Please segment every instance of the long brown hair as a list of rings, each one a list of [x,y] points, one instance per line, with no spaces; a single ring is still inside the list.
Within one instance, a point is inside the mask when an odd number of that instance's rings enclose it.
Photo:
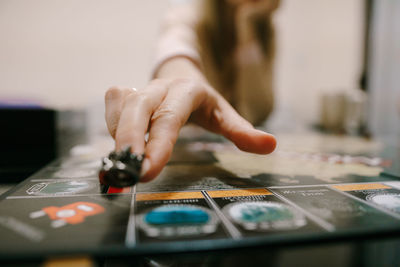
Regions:
[[[201,0],[199,9],[201,13],[200,22],[198,25],[197,32],[199,39],[199,52],[207,51],[210,55],[204,52],[202,57],[209,57],[218,70],[218,75],[214,75],[214,82],[220,85],[232,87],[235,81],[234,50],[237,44],[235,18],[236,8],[226,0]],[[272,59],[274,52],[274,33],[269,16],[265,13],[265,17],[258,18],[254,23],[254,30],[257,38],[263,51],[265,56]],[[271,0],[276,2],[274,9],[279,5],[279,0]],[[231,88],[221,88],[228,91]]]

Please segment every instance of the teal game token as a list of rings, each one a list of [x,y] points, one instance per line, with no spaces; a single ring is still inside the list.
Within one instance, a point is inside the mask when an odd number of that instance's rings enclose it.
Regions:
[[[262,201],[255,201],[251,202],[243,202],[230,204],[224,207],[223,211],[232,220],[243,227],[244,229],[249,230],[259,231],[287,229],[295,229],[305,225],[306,221],[303,214],[291,207],[283,203]]]
[[[199,236],[213,233],[216,231],[219,221],[218,217],[214,213],[214,212],[207,208],[195,205],[181,204],[170,204],[157,207],[140,214],[137,218],[137,224],[149,237],[162,238],[177,238]]]
[[[208,222],[210,216],[203,210],[196,207],[190,206],[162,206],[151,211],[145,215],[144,219],[148,224],[159,225],[165,225],[170,224],[174,225],[181,224],[203,224]]]

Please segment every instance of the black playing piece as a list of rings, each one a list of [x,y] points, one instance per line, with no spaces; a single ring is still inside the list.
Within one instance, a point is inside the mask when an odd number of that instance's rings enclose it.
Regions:
[[[108,157],[103,158],[102,163],[102,167],[99,173],[100,184],[107,186],[118,187],[124,187],[131,186],[135,184],[139,181],[142,162],[144,158],[144,155],[138,155],[130,153],[130,147],[126,148],[126,149],[119,152],[111,152]]]

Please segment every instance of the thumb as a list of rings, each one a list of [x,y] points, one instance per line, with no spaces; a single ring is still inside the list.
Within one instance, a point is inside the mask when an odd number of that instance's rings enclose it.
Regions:
[[[216,131],[224,136],[229,139],[240,149],[244,151],[253,153],[262,154],[268,154],[275,150],[276,144],[276,140],[274,136],[265,132],[256,129],[246,120],[242,117],[227,103],[222,102],[214,111],[214,115],[219,129]]]

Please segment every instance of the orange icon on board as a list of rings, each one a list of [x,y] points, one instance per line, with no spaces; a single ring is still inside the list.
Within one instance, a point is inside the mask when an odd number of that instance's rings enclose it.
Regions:
[[[57,228],[63,226],[67,224],[78,224],[84,222],[85,217],[91,216],[102,213],[106,210],[103,207],[97,204],[88,202],[74,202],[76,203],[69,204],[61,207],[51,206],[42,208],[40,211],[32,212],[30,215],[31,218],[36,218],[48,215],[52,221],[51,225],[53,228]]]

